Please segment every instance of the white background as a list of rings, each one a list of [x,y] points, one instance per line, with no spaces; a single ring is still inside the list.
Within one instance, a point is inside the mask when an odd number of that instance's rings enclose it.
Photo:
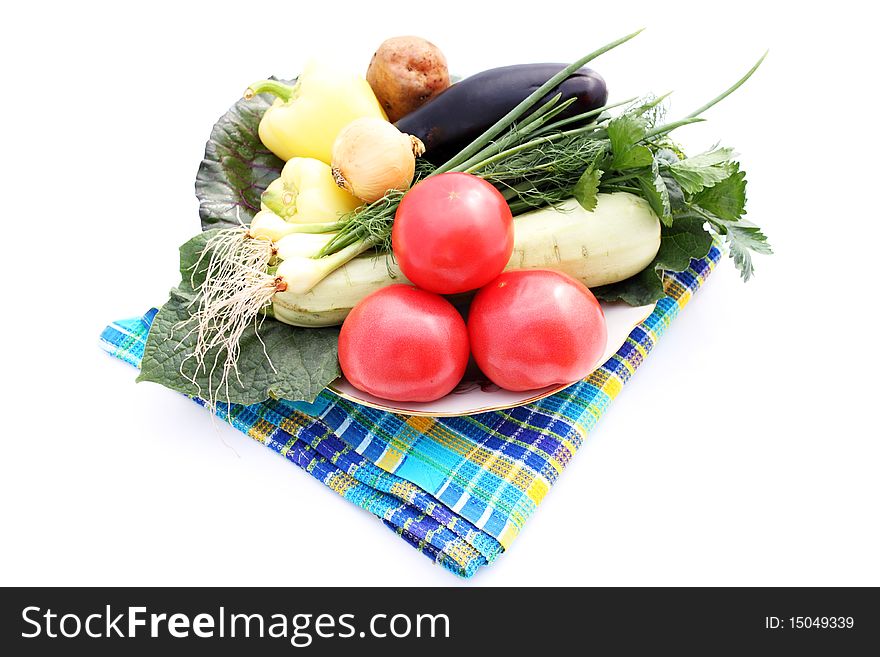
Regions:
[[[370,2],[352,10],[337,2],[89,4],[18,3],[5,8],[0,41],[2,92],[3,321],[0,327],[3,412],[0,464],[0,584],[189,585],[880,585],[877,396],[877,150],[876,35],[862,3],[637,2],[621,3],[474,3]],[[744,286],[726,259],[628,385],[507,554],[467,583],[432,565],[372,518],[271,452],[225,426],[213,427],[206,413],[182,397],[153,384],[134,385],[135,370],[101,353],[96,338],[106,323],[161,303],[177,278],[177,246],[200,229],[192,183],[212,124],[254,78],[295,75],[306,57],[327,51],[363,70],[377,44],[390,35],[413,33],[428,37],[446,51],[452,70],[467,73],[513,62],[569,61],[643,25],[650,28],[636,40],[594,62],[616,99],[673,89],[670,117],[683,116],[738,78],[768,46],[771,56],[749,85],[708,114],[709,122],[676,133],[693,151],[721,141],[738,149],[749,175],[749,216],[767,230],[777,255],[757,260],[757,278]]]

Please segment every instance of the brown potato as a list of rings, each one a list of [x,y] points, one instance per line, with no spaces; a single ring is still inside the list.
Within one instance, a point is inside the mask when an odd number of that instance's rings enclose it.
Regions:
[[[422,38],[413,36],[401,36],[387,39],[380,46],[373,56],[367,72],[366,78],[388,116],[389,120],[393,122],[416,109],[450,85],[449,75],[445,56],[435,45]]]

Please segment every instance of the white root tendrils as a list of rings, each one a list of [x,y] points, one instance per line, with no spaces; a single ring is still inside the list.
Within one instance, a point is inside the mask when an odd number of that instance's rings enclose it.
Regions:
[[[196,293],[191,305],[198,304],[191,317],[181,323],[187,331],[182,342],[195,335],[195,346],[180,365],[180,373],[194,384],[210,410],[215,411],[218,399],[229,400],[229,380],[232,373],[242,385],[238,365],[240,347],[239,342],[248,327],[253,326],[256,332],[262,322],[261,310],[269,303],[275,293],[284,287],[284,283],[266,272],[276,251],[273,243],[267,240],[252,238],[245,226],[221,231],[208,241],[192,272],[191,283]],[[207,373],[208,391],[203,391],[198,381],[199,376]],[[196,286],[195,276],[204,269],[204,281]],[[195,364],[191,371],[184,371],[184,366],[191,361]],[[207,257],[207,266],[202,267]]]

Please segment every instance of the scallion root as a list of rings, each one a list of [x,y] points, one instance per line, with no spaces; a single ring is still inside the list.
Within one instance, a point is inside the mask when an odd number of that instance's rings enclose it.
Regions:
[[[222,230],[208,241],[192,273],[191,283],[196,295],[192,302],[197,307],[190,317],[182,323],[187,331],[183,342],[195,335],[195,346],[180,365],[180,373],[195,385],[200,396],[211,410],[215,410],[218,399],[229,399],[229,381],[232,374],[242,386],[238,369],[239,341],[250,326],[257,330],[263,317],[261,311],[285,284],[266,272],[276,251],[273,243],[267,240],[252,238],[245,227]],[[208,391],[203,390],[198,382],[199,376],[207,373]],[[195,279],[204,270],[204,280],[199,283]]]

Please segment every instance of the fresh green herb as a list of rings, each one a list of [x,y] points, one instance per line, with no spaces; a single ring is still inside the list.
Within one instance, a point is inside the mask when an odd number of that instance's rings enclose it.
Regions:
[[[710,187],[705,188],[695,195],[692,200],[695,205],[723,220],[734,222],[738,220],[745,214],[746,194],[746,187],[745,172],[739,170],[738,164],[732,163],[728,176]]]
[[[744,219],[746,199],[746,185],[745,172],[740,170],[738,164],[734,162],[731,174],[725,179],[695,195],[687,208],[693,215],[706,221],[714,233],[725,238],[732,258],[743,279],[747,281],[755,274],[750,252],[768,255],[773,253],[764,233],[752,223]]]
[[[671,226],[673,222],[671,197],[668,185],[659,168],[659,161],[653,158],[650,166],[650,170],[639,173],[635,179],[643,197],[648,201],[664,226]]]
[[[753,267],[751,259],[751,252],[767,255],[773,254],[765,236],[758,227],[740,222],[739,224],[729,226],[726,235],[731,255],[744,280],[749,280],[753,274]]]
[[[581,176],[573,189],[573,196],[585,210],[590,211],[594,210],[597,204],[599,185],[603,174],[602,170],[590,165]]]
[[[613,155],[611,161],[610,169],[618,171],[649,166],[654,159],[650,149],[640,143],[646,136],[648,123],[638,108],[634,111],[624,114],[608,122],[607,132],[610,145],[610,151]]]
[[[724,180],[732,174],[734,166],[732,162],[733,152],[731,148],[717,148],[705,153],[666,165],[668,171],[686,193],[695,194]]]

